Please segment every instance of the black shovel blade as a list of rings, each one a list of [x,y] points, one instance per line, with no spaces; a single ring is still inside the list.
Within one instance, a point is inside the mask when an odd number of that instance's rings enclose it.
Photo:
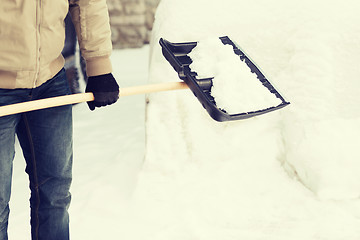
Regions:
[[[268,108],[254,111],[235,114],[229,114],[224,110],[217,107],[214,99],[211,95],[212,78],[197,79],[198,74],[190,69],[189,65],[192,63],[192,59],[188,55],[197,44],[197,42],[172,43],[162,38],[161,38],[159,42],[162,48],[163,55],[175,70],[178,74],[180,79],[181,79],[186,83],[208,113],[213,119],[220,122],[227,121],[247,119],[253,117],[274,111],[282,108],[286,106],[290,103],[285,100],[249,57],[245,54],[243,50],[226,36],[219,38],[225,46],[227,44],[233,46],[234,53],[239,56],[241,60],[245,61],[245,62],[252,72],[256,74],[259,81],[274,95],[282,101],[279,105],[270,107]]]

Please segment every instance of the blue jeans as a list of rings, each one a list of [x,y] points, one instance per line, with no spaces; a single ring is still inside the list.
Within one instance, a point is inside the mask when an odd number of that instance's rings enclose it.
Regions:
[[[72,105],[68,105],[7,116],[0,117],[0,240],[6,240],[8,222],[12,172],[12,164],[15,153],[14,146],[16,134],[18,138],[26,161],[26,172],[29,177],[31,195],[30,199],[31,217],[31,232],[33,240],[69,240],[69,220],[68,209],[71,197],[69,190],[72,178]],[[39,87],[32,89],[18,89],[12,90],[0,89],[0,106],[4,105],[50,97],[70,94],[68,83],[66,79],[65,71],[61,70],[56,76]]]

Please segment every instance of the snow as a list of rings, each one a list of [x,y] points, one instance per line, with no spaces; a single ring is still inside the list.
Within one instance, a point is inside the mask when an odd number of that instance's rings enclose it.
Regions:
[[[198,42],[196,46],[188,55],[193,61],[190,65],[190,69],[198,74],[197,79],[206,78],[213,78],[212,82],[211,93],[215,100],[217,107],[224,110],[230,114],[237,114],[261,110],[276,106],[283,102],[269,91],[261,82],[257,77],[255,73],[252,73],[250,69],[244,61],[240,60],[240,57],[234,53],[232,45],[224,45],[219,38],[209,38]]]
[[[359,157],[360,133],[359,77],[360,47],[359,2],[354,0],[342,1],[309,1],[224,0],[220,2],[200,0],[162,0],[157,11],[150,48],[115,51],[113,57],[115,73],[121,86],[132,86],[145,83],[148,76],[150,82],[178,81],[177,74],[162,56],[158,40],[162,37],[172,42],[187,42],[228,35],[245,50],[292,105],[281,110],[247,120],[221,123],[211,119],[198,101],[189,90],[148,94],[146,105],[144,96],[125,97],[113,106],[90,112],[84,103],[74,107],[74,142],[75,146],[73,201],[70,208],[72,239],[191,240],[236,240],[240,239],[293,240],[356,240],[360,239],[360,164]],[[28,186],[21,157],[18,153],[14,162],[14,177],[10,224],[10,239],[28,239]],[[148,53],[150,58],[150,71],[147,73]]]
[[[173,42],[191,42],[228,35],[246,51],[283,95],[290,101],[291,105],[279,111],[243,121],[219,123],[212,120],[190,92],[172,93],[162,95],[150,94],[147,108],[146,137],[146,156],[135,196],[137,208],[147,231],[140,237],[149,236],[154,239],[359,239],[360,213],[360,172],[359,151],[356,147],[360,144],[359,128],[360,122],[359,89],[360,31],[358,10],[360,6],[359,1],[309,1],[258,1],[227,0],[219,2],[162,0],[157,12],[152,41],[149,78],[151,82],[177,80],[177,75],[162,56],[158,41],[161,37]]]

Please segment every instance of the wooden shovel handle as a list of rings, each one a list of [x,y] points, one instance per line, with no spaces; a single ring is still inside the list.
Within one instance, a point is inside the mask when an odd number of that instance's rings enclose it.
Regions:
[[[0,117],[9,115],[14,114],[36,110],[78,103],[82,102],[93,101],[94,97],[93,93],[84,93],[74,94],[62,96],[43,99],[14,104],[3,106],[0,107]],[[119,97],[156,92],[175,90],[186,89],[189,87],[183,82],[169,82],[167,83],[163,83],[122,88],[120,88],[120,92]]]

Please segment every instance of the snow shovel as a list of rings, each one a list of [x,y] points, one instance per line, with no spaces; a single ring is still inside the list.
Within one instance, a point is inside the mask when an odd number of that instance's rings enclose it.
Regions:
[[[179,76],[185,82],[171,82],[147,85],[130,87],[120,89],[119,97],[141,94],[164,91],[184,89],[190,88],[194,94],[213,119],[220,122],[225,121],[246,119],[279,109],[289,104],[284,99],[260,71],[252,61],[245,54],[242,50],[238,47],[227,37],[222,37],[221,40],[224,44],[231,44],[234,49],[234,53],[240,56],[240,58],[245,60],[250,69],[254,72],[265,87],[274,95],[281,100],[281,104],[261,110],[236,114],[229,114],[225,111],[217,107],[214,98],[211,96],[212,78],[200,79],[195,78],[198,75],[189,68],[192,61],[187,55],[197,44],[197,42],[183,43],[172,43],[160,38],[160,43],[164,56],[177,72]],[[93,101],[94,97],[92,93],[80,93],[75,94],[38,100],[31,101],[4,106],[0,107],[0,117],[30,111],[82,102]]]
[[[233,114],[229,114],[224,110],[217,107],[214,97],[211,95],[212,81],[213,78],[197,78],[198,74],[191,70],[190,66],[193,60],[187,55],[197,46],[198,42],[194,42],[172,43],[164,39],[160,39],[160,43],[162,50],[164,56],[178,74],[180,79],[182,79],[189,87],[193,93],[198,99],[202,105],[213,119],[220,122],[245,119],[253,117],[280,109],[290,104],[290,103],[285,100],[255,64],[245,53],[241,48],[226,36],[223,37],[220,37],[221,42],[225,45],[231,45],[235,54],[239,56],[241,61],[244,61],[250,69],[252,73],[256,74],[257,79],[261,82],[264,87],[277,98],[280,100],[278,106],[271,106],[265,109],[248,112]]]

